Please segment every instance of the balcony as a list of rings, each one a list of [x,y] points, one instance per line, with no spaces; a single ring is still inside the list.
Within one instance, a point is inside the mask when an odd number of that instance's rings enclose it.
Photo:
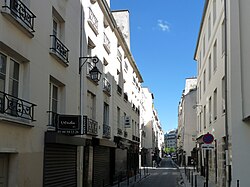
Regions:
[[[133,135],[132,138],[132,140],[139,142],[140,142],[140,138],[136,136]]]
[[[98,21],[96,17],[91,9],[92,8],[89,8],[89,12],[88,23],[91,28],[96,35],[98,35]]]
[[[103,45],[108,54],[110,54],[110,41],[106,34],[104,32],[104,41]]]
[[[68,66],[69,61],[68,60],[68,55],[69,51],[67,47],[54,35],[50,35],[51,39],[51,45],[50,52],[51,50],[50,54],[65,65],[66,66]]]
[[[111,85],[108,80],[108,79],[104,77],[103,80],[103,91],[110,96],[111,96]]]
[[[0,113],[5,114],[18,118],[20,118],[28,120],[35,121],[34,118],[34,109],[36,105],[27,101],[5,93],[0,91]]]
[[[30,37],[34,37],[33,32],[35,32],[34,29],[34,18],[36,17],[25,5],[22,1],[18,0],[5,0],[4,6],[2,6],[2,11],[1,13],[14,24],[21,30]]]
[[[117,93],[120,95],[122,95],[122,89],[118,84],[117,86]]]
[[[106,138],[110,139],[111,137],[111,127],[109,125],[105,125],[104,123],[103,128],[103,137]]]
[[[98,122],[95,121],[95,120],[88,118],[86,117],[88,116],[83,116],[83,122],[84,134],[95,136],[99,135],[98,134]]]

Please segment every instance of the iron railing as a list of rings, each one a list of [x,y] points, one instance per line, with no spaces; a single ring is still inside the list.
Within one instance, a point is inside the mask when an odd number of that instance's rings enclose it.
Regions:
[[[83,116],[83,120],[84,132],[85,134],[90,135],[97,136],[98,134],[98,122],[92,119],[88,118],[86,117],[88,116]]]
[[[122,135],[123,133],[122,129],[118,128],[117,129],[117,133],[118,135]]]
[[[109,125],[103,124],[103,137],[107,138],[111,138],[111,127]]]
[[[122,61],[122,55],[119,49],[117,49],[117,58],[121,63]]]
[[[68,64],[69,63],[68,58],[69,49],[54,35],[50,35],[51,39],[51,46],[50,50],[54,53],[64,61],[64,63]]]
[[[128,136],[128,132],[124,131],[124,137],[127,137]]]
[[[107,92],[109,95],[111,91],[111,85],[108,80],[108,79],[104,77],[103,80],[103,91]]]
[[[15,17],[17,21],[23,24],[29,28],[31,32],[35,32],[34,29],[34,18],[36,17],[28,8],[22,1],[18,0],[5,0],[5,2],[4,6],[1,7],[4,9],[9,9],[11,14]]]
[[[33,121],[35,121],[34,118],[34,109],[36,105],[32,103],[16,97],[0,91],[0,113],[7,114],[11,116],[17,117]]]

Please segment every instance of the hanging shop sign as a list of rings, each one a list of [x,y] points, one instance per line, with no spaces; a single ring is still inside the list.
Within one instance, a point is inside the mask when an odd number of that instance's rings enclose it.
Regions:
[[[57,132],[59,133],[71,135],[77,135],[81,134],[81,116],[79,115],[58,115]]]

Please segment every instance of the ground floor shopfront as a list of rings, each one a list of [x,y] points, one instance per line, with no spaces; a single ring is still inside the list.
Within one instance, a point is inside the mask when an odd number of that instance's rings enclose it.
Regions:
[[[43,186],[73,186],[96,187],[108,186],[115,183],[119,180],[125,179],[134,175],[139,171],[139,163],[138,144],[125,139],[120,141],[119,145],[115,142],[108,139],[97,139],[99,138],[86,139],[79,137],[66,136],[55,132],[45,132],[44,159],[44,173]],[[121,142],[126,142],[126,147],[125,145]]]

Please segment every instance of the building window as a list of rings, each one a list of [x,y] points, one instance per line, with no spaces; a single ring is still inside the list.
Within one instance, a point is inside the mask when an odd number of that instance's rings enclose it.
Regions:
[[[211,124],[212,120],[212,113],[211,112],[212,108],[211,104],[212,106],[211,96],[209,99],[209,124]]]
[[[117,128],[121,128],[121,120],[120,122],[121,116],[121,112],[119,107],[117,107]]]
[[[226,41],[225,34],[225,20],[223,20],[221,28],[222,36],[222,56],[225,52],[225,39]]]
[[[206,104],[203,109],[203,113],[204,125],[204,129],[206,129]]]
[[[209,55],[208,68],[208,76],[210,82],[211,76],[211,55]]]
[[[225,113],[225,92],[226,94],[225,87],[225,77],[223,77],[222,80],[222,113]]]
[[[210,39],[211,33],[211,15],[210,13],[208,20],[208,39]]]
[[[199,83],[199,89],[200,87],[199,93],[200,91],[199,95],[201,101],[201,89],[202,91],[201,84],[201,80]]]
[[[203,41],[203,59],[205,56],[205,36],[204,34]]]
[[[200,122],[199,123],[200,127],[199,125],[200,133],[201,131],[202,127],[201,129],[202,121],[202,113],[200,111],[199,118]]]
[[[109,105],[108,104],[104,102],[103,115],[103,124],[109,126]]]
[[[203,91],[205,94],[206,88],[206,70],[204,70],[203,77]]]
[[[15,60],[8,56],[3,55],[5,54],[0,53],[0,91],[3,92],[0,96],[0,102],[1,100],[0,106],[0,110],[3,111],[7,109],[9,111],[4,111],[7,113],[14,116],[19,116],[17,115],[18,111],[17,109],[18,103],[18,99],[15,99],[18,97],[19,93],[19,81],[20,69],[20,65]],[[6,100],[3,93],[11,95],[8,97],[7,108],[4,108],[3,101]]]
[[[64,39],[64,26],[65,26],[63,18],[60,15],[53,7],[52,12],[52,35],[50,35],[51,39],[51,48],[50,46],[51,53],[55,58],[63,62],[67,65],[68,65],[68,58],[69,50],[65,45],[63,41]]]
[[[213,107],[214,115],[213,113],[214,119],[215,121],[217,118],[217,89],[215,89],[214,92],[214,98],[213,102],[214,100],[213,104],[214,108]]]
[[[217,67],[217,42],[216,40],[213,46],[213,67],[214,73],[216,71]]]
[[[18,97],[19,83],[19,73],[20,65],[16,61],[11,58],[4,55],[0,53],[0,83],[1,81],[0,87],[0,91],[7,93],[13,96]]]
[[[90,118],[93,120],[97,119],[96,118],[96,96],[92,93],[88,91],[87,94],[87,114],[89,117]]]
[[[216,4],[216,0],[213,0],[213,24],[215,24],[216,20],[216,16],[217,12],[215,11],[217,11]]]
[[[50,77],[49,88],[49,125],[51,126],[55,126],[57,114],[58,114],[62,111],[60,110],[62,105],[61,101],[63,101],[63,92],[62,90],[64,85],[54,78],[52,77]]]

